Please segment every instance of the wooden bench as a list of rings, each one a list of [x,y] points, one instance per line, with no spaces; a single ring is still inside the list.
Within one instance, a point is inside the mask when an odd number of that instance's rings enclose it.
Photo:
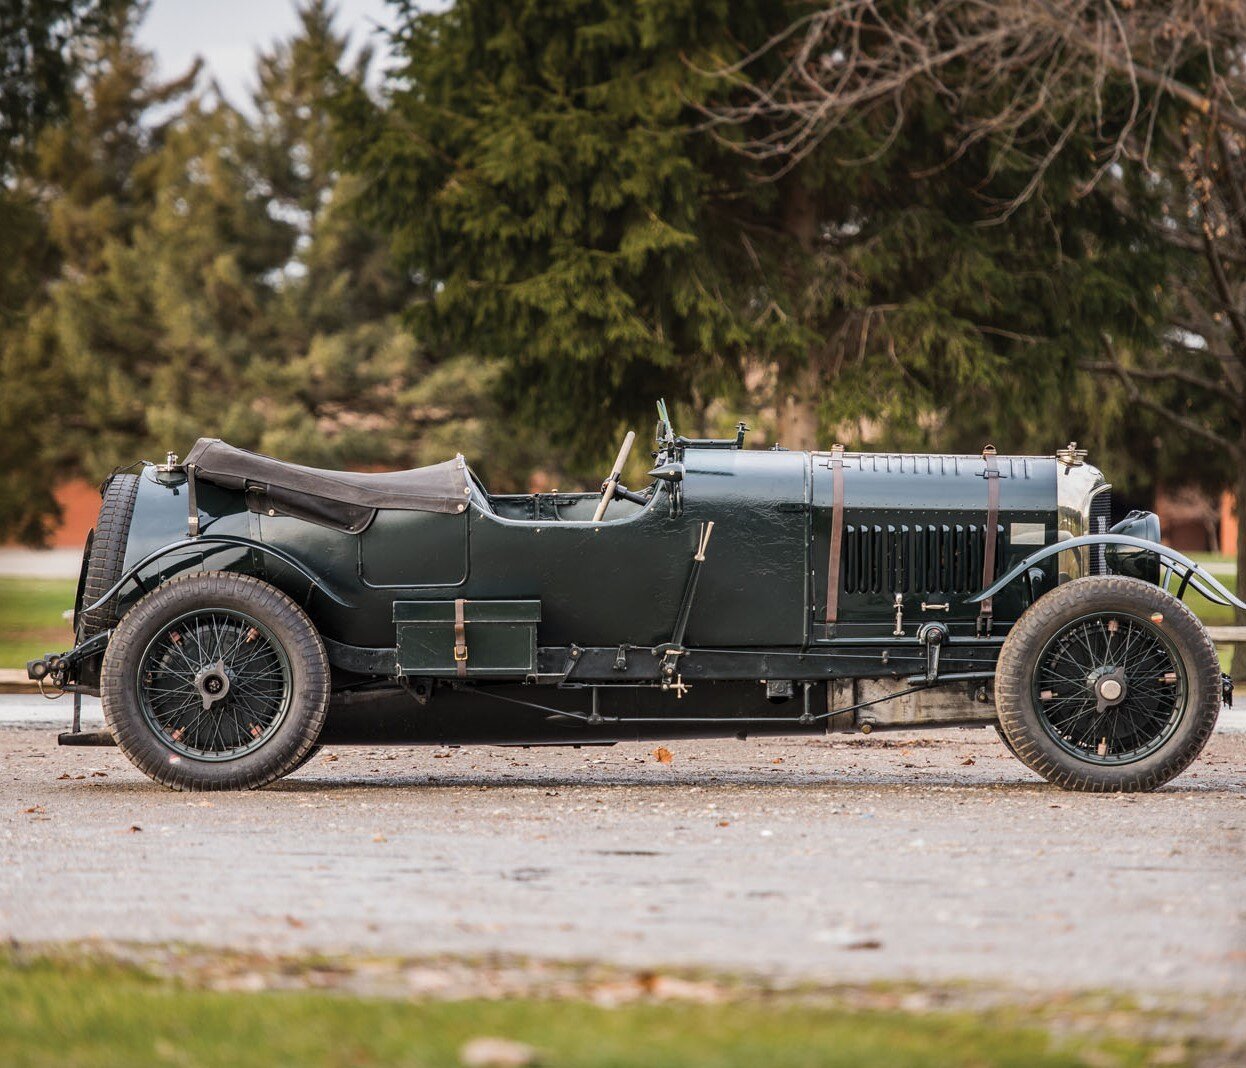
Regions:
[[[36,683],[28,678],[25,668],[19,669],[0,669],[0,694],[29,693],[38,693],[38,687]]]
[[[1207,628],[1212,640],[1219,644],[1234,644],[1246,642],[1246,626],[1212,626]]]

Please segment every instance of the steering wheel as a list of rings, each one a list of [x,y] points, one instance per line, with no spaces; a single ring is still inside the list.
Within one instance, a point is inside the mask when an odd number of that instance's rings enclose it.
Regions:
[[[622,471],[630,454],[635,438],[634,431],[628,431],[625,437],[613,467],[609,475],[602,485],[601,496],[592,521],[597,522],[602,519],[614,495],[619,483]]]

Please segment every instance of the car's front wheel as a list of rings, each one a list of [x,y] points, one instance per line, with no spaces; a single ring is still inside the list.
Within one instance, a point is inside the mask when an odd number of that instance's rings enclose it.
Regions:
[[[105,719],[119,747],[140,770],[159,783],[180,790],[235,790],[262,787],[298,768],[315,746],[328,707],[330,678],[324,646],[308,616],[284,593],[251,576],[219,572],[184,576],[164,584],[138,602],[120,622],[109,643],[103,663],[101,695]]]
[[[1059,586],[1029,608],[1009,633],[998,660],[995,690],[1001,729],[1017,758],[1050,781],[1067,789],[1091,791],[1134,791],[1156,789],[1186,769],[1210,739],[1222,702],[1221,674],[1215,648],[1202,624],[1180,600],[1153,584],[1124,576],[1084,577]]]

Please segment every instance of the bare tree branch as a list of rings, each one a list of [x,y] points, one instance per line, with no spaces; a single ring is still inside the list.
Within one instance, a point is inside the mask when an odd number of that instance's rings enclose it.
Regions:
[[[839,0],[800,18],[738,62],[711,72],[730,82],[736,99],[705,109],[709,126],[728,124],[747,132],[736,148],[784,174],[839,128],[861,125],[881,107],[894,111],[888,130],[901,125],[914,92],[926,87],[945,99],[960,125],[960,138],[950,154],[953,158],[986,135],[1015,150],[1044,125],[1065,132],[1080,110],[1091,107],[1103,150],[1085,185],[1088,192],[1123,158],[1147,160],[1162,104],[1170,100],[1246,135],[1246,89],[1241,48],[1246,34],[1246,5],[1210,0],[956,0],[881,6],[874,0]],[[1104,86],[1110,75],[1127,80],[1129,93],[1128,113],[1109,116],[1104,113]],[[1068,145],[1064,134],[1033,155],[1038,177]],[[1196,58],[1206,71],[1206,84],[1191,84],[1176,76]],[[758,80],[748,77],[754,67],[777,56],[784,61],[775,75]],[[1004,206],[1005,215],[1035,192],[1032,182]]]
[[[1102,334],[1101,338],[1107,357],[1107,364],[1120,382],[1130,400],[1159,415],[1169,422],[1229,452],[1238,463],[1246,462],[1246,451],[1239,440],[1234,440],[1218,433],[1206,425],[1162,404],[1140,390],[1135,382],[1130,369],[1124,366],[1116,356],[1114,345],[1108,335]]]
[[[1081,361],[1078,365],[1081,369],[1097,373],[1127,374],[1130,378],[1151,381],[1178,381],[1212,393],[1223,393],[1227,383],[1208,378],[1177,368],[1164,368],[1160,369],[1127,367],[1119,363],[1102,361]]]

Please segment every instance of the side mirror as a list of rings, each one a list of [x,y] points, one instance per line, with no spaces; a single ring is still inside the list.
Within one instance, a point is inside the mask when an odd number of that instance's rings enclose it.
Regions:
[[[670,462],[659,466],[648,472],[648,477],[674,485],[683,481],[685,470],[684,464],[679,462]]]

